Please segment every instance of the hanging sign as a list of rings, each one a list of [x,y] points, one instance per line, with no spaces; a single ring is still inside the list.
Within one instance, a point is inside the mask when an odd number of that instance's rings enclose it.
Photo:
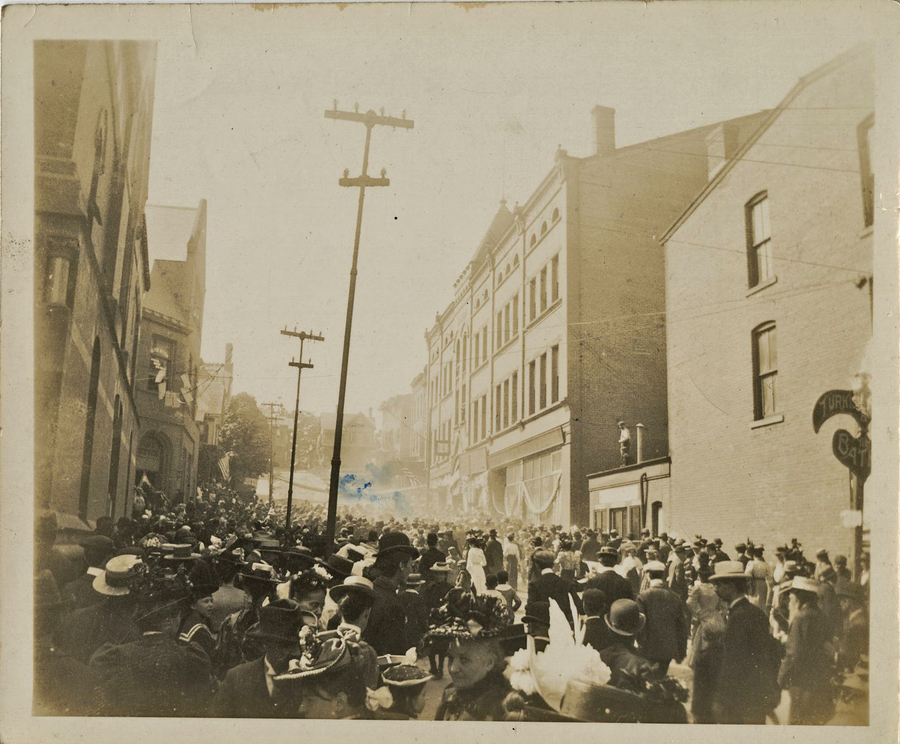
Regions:
[[[835,457],[857,477],[860,484],[864,483],[871,471],[871,441],[867,433],[869,417],[858,408],[853,398],[853,391],[836,389],[827,392],[820,396],[814,407],[813,416],[813,429],[817,434],[825,422],[835,415],[844,414],[853,417],[861,429],[859,437],[855,437],[842,428],[833,434],[832,447]]]
[[[859,410],[854,401],[852,390],[830,390],[820,396],[814,407],[813,416],[814,431],[818,433],[824,422],[835,415],[844,414],[852,416],[861,427],[867,424],[869,419],[864,413]]]
[[[847,430],[840,429],[833,434],[832,445],[834,456],[857,477],[860,483],[864,483],[871,472],[871,442],[868,436],[864,433],[859,437],[853,437]]]

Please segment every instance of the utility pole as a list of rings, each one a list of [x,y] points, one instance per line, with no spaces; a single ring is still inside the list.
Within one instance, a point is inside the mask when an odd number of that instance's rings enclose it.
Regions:
[[[269,402],[259,404],[264,407],[269,407],[270,411],[269,419],[270,437],[269,479],[268,501],[270,505],[273,503],[274,465],[274,429],[273,425],[275,417],[273,409],[282,407],[281,403]]]
[[[286,529],[290,531],[293,488],[293,482],[295,466],[297,441],[301,375],[304,368],[311,369],[315,366],[311,363],[303,363],[303,346],[305,340],[318,341],[325,341],[321,333],[317,334],[302,332],[297,332],[295,327],[294,331],[290,331],[285,328],[280,333],[285,336],[300,338],[299,361],[294,362],[293,356],[289,366],[297,368],[298,372],[291,455],[288,489],[286,520]]]
[[[351,333],[363,208],[366,187],[388,186],[390,182],[382,168],[381,178],[372,178],[367,174],[371,134],[374,126],[386,126],[413,129],[414,121],[406,119],[405,110],[400,118],[385,115],[382,107],[380,115],[371,110],[360,115],[357,104],[354,112],[338,110],[336,100],[333,109],[325,111],[325,118],[363,123],[366,127],[366,137],[361,176],[354,178],[349,178],[349,169],[345,169],[343,177],[338,181],[341,187],[359,187],[358,209],[351,269],[342,358],[339,392],[335,426],[335,436],[330,480],[326,535],[326,550],[329,555],[334,542],[337,512],[337,502],[340,473],[342,430]]]

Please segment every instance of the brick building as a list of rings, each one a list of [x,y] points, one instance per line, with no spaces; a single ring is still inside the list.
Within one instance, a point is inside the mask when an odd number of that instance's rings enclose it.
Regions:
[[[378,448],[376,442],[376,425],[369,408],[369,416],[362,413],[344,414],[341,453],[341,470],[342,474],[353,473],[359,476],[365,475],[368,465],[376,463],[379,458]],[[336,414],[320,414],[320,430],[317,451],[319,465],[330,467],[333,451],[336,426]]]
[[[230,399],[233,380],[233,344],[226,344],[224,362],[220,363],[205,362],[201,359],[198,369],[196,421],[201,433],[202,445],[218,445],[219,434]]]
[[[595,107],[596,153],[580,159],[558,150],[555,164],[524,204],[509,210],[503,202],[471,260],[455,282],[455,297],[427,333],[428,424],[430,481],[439,503],[456,508],[472,508],[534,522],[587,525],[591,520],[587,475],[620,465],[618,421],[645,424],[647,459],[667,456],[664,264],[657,238],[686,207],[708,180],[706,138],[716,127],[709,126],[621,148],[615,146],[615,111],[601,106]],[[757,115],[729,122],[738,132],[757,126]]]
[[[143,294],[150,282],[144,208],[147,196],[156,63],[156,42],[126,42],[36,41],[34,45],[35,122],[35,282],[36,504],[72,517],[62,523],[82,528],[102,515],[118,517],[128,513],[140,421],[134,394],[138,332]]]
[[[850,508],[849,472],[831,453],[832,432],[853,421],[834,418],[816,435],[811,419],[817,398],[828,389],[848,388],[862,367],[872,325],[872,244],[873,180],[868,148],[874,117],[873,57],[865,48],[846,54],[803,78],[749,138],[725,128],[709,144],[716,155],[709,184],[665,235],[668,335],[669,440],[672,461],[670,497],[663,506],[663,526],[687,534],[719,535],[730,545],[749,536],[771,548],[795,536],[809,548],[825,547],[847,553],[852,531],[841,526],[841,511]]]
[[[155,488],[162,491],[171,499],[190,499],[196,488],[200,433],[196,419],[205,287],[207,205],[203,199],[196,208],[150,206],[146,208],[150,251],[153,261],[150,290],[144,298],[137,366],[136,397],[142,421],[140,443],[138,448],[136,482],[146,477]]]

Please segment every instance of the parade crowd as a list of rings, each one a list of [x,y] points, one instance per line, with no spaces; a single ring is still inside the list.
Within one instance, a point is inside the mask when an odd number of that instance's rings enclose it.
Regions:
[[[49,715],[416,719],[424,713],[426,683],[449,676],[434,717],[438,720],[492,720],[762,723],[773,720],[787,690],[790,724],[829,723],[842,696],[865,695],[868,664],[868,561],[853,579],[844,558],[820,549],[810,561],[797,540],[774,549],[771,563],[764,546],[747,541],[726,552],[721,540],[650,534],[630,535],[492,520],[486,516],[408,518],[340,508],[336,541],[326,542],[324,507],[306,501],[295,504],[289,529],[283,509],[216,485],[188,504],[172,504],[152,489],[137,492],[131,518],[99,519],[92,534],[66,535],[51,512],[39,518],[36,531],[34,713]],[[690,668],[691,685],[672,673],[673,664]]]

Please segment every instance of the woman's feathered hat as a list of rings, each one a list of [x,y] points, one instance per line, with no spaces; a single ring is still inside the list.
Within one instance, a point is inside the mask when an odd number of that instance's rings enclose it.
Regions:
[[[478,595],[473,592],[460,589],[453,589],[446,595],[444,603],[433,611],[429,630],[425,637],[441,637],[467,640],[499,638],[511,622],[503,600],[497,597],[486,595]]]

